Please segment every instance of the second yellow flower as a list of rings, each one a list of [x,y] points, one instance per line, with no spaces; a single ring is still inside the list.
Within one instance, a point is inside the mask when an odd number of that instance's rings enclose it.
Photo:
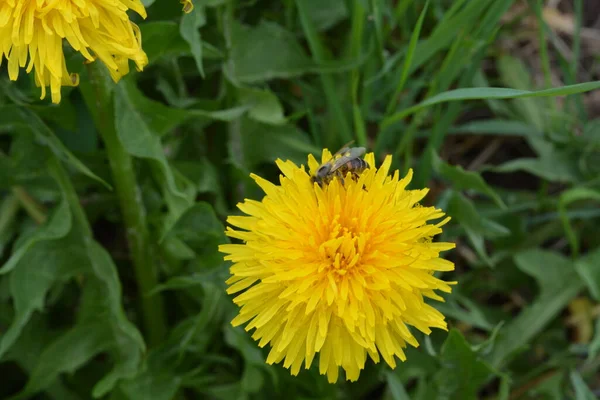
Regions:
[[[130,8],[145,18],[147,13],[140,0],[3,0],[0,6],[0,65],[6,57],[8,61],[8,73],[11,80],[17,80],[20,68],[26,68],[27,73],[34,71],[36,84],[42,88],[41,99],[46,96],[46,86],[50,88],[53,103],[59,103],[61,98],[61,86],[77,86],[79,76],[68,73],[63,50],[64,39],[75,50],[79,52],[90,62],[98,58],[107,66],[113,79],[117,81],[129,72],[128,60],[133,60],[140,71],[149,62],[142,48],[139,28],[128,19],[127,12]]]

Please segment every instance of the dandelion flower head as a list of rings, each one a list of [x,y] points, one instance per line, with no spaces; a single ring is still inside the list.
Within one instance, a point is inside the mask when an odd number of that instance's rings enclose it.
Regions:
[[[79,83],[77,74],[70,74],[67,70],[63,49],[65,41],[75,50],[81,53],[86,60],[91,62],[98,58],[106,65],[115,82],[129,72],[129,60],[133,60],[140,71],[149,61],[141,46],[141,35],[138,27],[130,21],[127,12],[130,8],[145,18],[147,13],[140,0],[1,0],[0,5],[0,65],[6,57],[8,64],[8,73],[11,81],[18,78],[20,68],[26,68],[27,73],[34,71],[36,84],[41,87],[41,99],[45,98],[46,87],[50,87],[52,101],[59,104],[61,97],[61,86],[75,86]]]
[[[453,263],[439,257],[439,253],[454,247],[452,243],[431,242],[449,218],[432,225],[428,221],[441,219],[445,214],[439,209],[418,205],[429,190],[407,190],[413,171],[401,179],[398,170],[389,176],[391,156],[386,157],[381,166],[376,169],[374,154],[364,156],[370,167],[353,180],[349,174],[343,182],[336,178],[322,188],[309,180],[320,165],[311,155],[308,160],[309,172],[290,161],[276,160],[282,174],[279,186],[255,175],[251,176],[266,194],[262,201],[246,200],[237,207],[248,216],[230,216],[227,223],[239,229],[227,228],[227,235],[241,240],[244,244],[224,244],[220,249],[231,263],[228,293],[237,295],[233,300],[241,309],[231,324],[235,326],[247,323],[245,330],[254,330],[252,337],[263,347],[270,343],[269,364],[282,362],[296,376],[303,365],[309,369],[317,353],[320,373],[327,374],[329,382],[337,382],[340,365],[344,369],[347,380],[356,381],[369,356],[376,364],[381,358],[394,369],[397,357],[404,362],[406,344],[417,347],[418,343],[408,326],[427,334],[434,328],[446,329],[445,317],[423,299],[443,300],[435,291],[451,292],[450,283],[433,276],[434,272],[454,270]],[[323,150],[322,162],[332,159],[331,152]]]

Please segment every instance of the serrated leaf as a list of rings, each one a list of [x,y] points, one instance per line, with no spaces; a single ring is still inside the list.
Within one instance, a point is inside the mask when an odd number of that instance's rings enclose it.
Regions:
[[[494,366],[500,366],[512,356],[514,352],[531,341],[533,337],[543,330],[549,322],[562,311],[583,287],[583,283],[576,272],[572,262],[559,254],[537,249],[519,253],[513,258],[518,268],[535,278],[540,289],[540,294],[533,303],[521,311],[517,317],[507,323],[499,335],[491,360]]]
[[[432,155],[432,159],[433,169],[441,175],[452,182],[454,190],[460,190],[471,189],[487,195],[501,208],[507,208],[500,197],[484,180],[478,173],[471,171],[466,171],[460,166],[452,166],[440,159],[438,155],[434,152]]]

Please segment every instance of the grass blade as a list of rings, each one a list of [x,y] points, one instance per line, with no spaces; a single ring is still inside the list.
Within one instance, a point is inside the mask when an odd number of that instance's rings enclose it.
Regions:
[[[321,73],[320,78],[325,94],[329,110],[332,112],[339,128],[339,132],[344,142],[352,140],[353,137],[350,125],[346,118],[340,99],[336,92],[335,83],[331,75]],[[306,4],[300,0],[296,0],[296,4],[301,23],[314,59],[321,65],[327,59],[325,50],[319,38],[317,31],[310,18]]]
[[[382,124],[384,128],[403,118],[429,106],[446,102],[466,100],[503,99],[561,96],[591,91],[600,88],[600,80],[583,83],[536,91],[521,90],[506,88],[483,87],[475,88],[465,88],[448,91],[432,97],[416,105],[399,112],[385,119]]]
[[[402,75],[394,93],[390,99],[386,109],[386,115],[390,113],[396,103],[399,96],[403,89],[409,75],[409,71],[421,31],[424,19],[428,9],[429,4],[429,0],[427,0],[411,36],[402,71]]]

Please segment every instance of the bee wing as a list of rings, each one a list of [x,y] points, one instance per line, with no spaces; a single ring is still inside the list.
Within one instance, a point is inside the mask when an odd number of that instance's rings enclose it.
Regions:
[[[346,154],[333,161],[332,166],[329,172],[332,172],[338,169],[346,163],[351,160],[359,157],[363,155],[367,150],[363,147],[354,147],[347,150]]]
[[[332,155],[332,159],[334,159],[339,156],[342,155],[348,151],[351,150],[349,146],[354,143],[354,140],[352,140],[344,145],[344,146],[334,154]]]

